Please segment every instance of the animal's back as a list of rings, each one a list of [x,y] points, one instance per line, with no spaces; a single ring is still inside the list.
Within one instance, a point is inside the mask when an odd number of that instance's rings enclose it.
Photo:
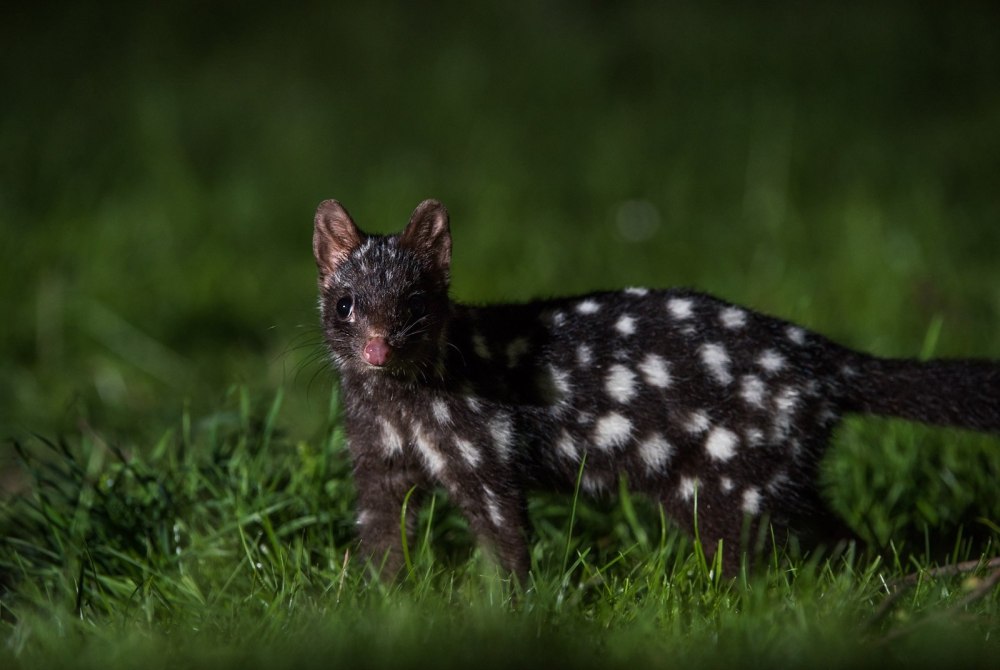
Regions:
[[[684,290],[630,289],[549,301],[471,309],[458,319],[469,326],[457,329],[455,341],[461,353],[451,360],[470,376],[476,394],[516,408],[523,472],[531,482],[544,487],[573,488],[585,456],[581,482],[584,493],[597,495],[615,491],[623,474],[631,489],[656,497],[676,520],[690,527],[697,495],[700,528],[728,536],[740,530],[744,515],[784,520],[812,511],[818,500],[812,494],[818,460],[840,413],[843,366],[849,352],[823,338],[789,323],[734,306],[707,295]]]

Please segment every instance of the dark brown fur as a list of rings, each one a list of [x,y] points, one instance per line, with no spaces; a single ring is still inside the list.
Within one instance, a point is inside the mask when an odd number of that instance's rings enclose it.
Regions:
[[[346,424],[358,492],[360,541],[365,553],[391,575],[401,567],[400,513],[410,490],[409,526],[423,492],[440,483],[479,537],[505,567],[523,579],[528,573],[526,494],[534,488],[571,492],[586,455],[581,488],[590,495],[614,491],[622,474],[631,489],[651,496],[680,524],[691,530],[696,496],[698,531],[710,550],[722,539],[728,569],[736,568],[743,542],[767,521],[779,536],[789,532],[829,536],[843,529],[818,495],[817,469],[833,428],[844,412],[864,412],[1000,432],[1000,366],[996,362],[887,360],[857,353],[789,323],[693,291],[630,289],[528,303],[473,307],[454,303],[448,297],[451,244],[447,211],[438,202],[421,202],[400,236],[365,235],[337,201],[323,201],[316,213],[313,244],[317,264],[323,331],[342,384]]]

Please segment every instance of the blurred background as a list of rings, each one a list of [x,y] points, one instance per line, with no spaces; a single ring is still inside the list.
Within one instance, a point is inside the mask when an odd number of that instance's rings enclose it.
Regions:
[[[421,199],[439,197],[451,211],[454,242],[453,295],[464,301],[516,300],[631,285],[689,285],[805,324],[850,345],[889,355],[1000,355],[1000,6],[995,3],[864,3],[550,2],[342,3],[38,3],[6,11],[0,30],[0,433],[57,435],[94,427],[113,438],[154,439],[183,414],[212,412],[238,384],[265,400],[285,389],[284,429],[306,439],[323,423],[333,379],[321,356],[311,244],[312,215],[319,200],[335,196],[370,232],[396,231]]]

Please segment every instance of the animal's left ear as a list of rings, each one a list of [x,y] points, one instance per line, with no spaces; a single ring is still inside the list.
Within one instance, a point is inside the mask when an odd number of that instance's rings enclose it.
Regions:
[[[399,241],[400,246],[414,251],[427,258],[447,278],[450,270],[451,252],[451,241],[448,211],[439,201],[428,199],[419,204],[412,214],[409,223],[400,236]]]

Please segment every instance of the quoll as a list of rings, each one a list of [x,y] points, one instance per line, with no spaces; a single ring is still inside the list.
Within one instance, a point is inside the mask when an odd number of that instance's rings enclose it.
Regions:
[[[451,240],[447,210],[436,200],[422,201],[400,235],[365,235],[338,201],[326,200],[315,213],[313,242],[323,334],[340,378],[346,429],[357,489],[359,545],[384,575],[394,575],[403,563],[400,518],[405,497],[414,490],[406,509],[411,533],[421,494],[440,484],[502,567],[523,580],[529,572],[527,492],[538,489],[572,492],[578,483],[586,495],[613,492],[623,475],[630,490],[650,495],[676,523],[692,531],[696,496],[698,532],[710,553],[722,540],[724,569],[736,570],[747,539],[767,524],[780,538],[790,533],[834,539],[844,528],[818,493],[817,469],[833,429],[844,413],[867,413],[1000,433],[1000,363],[982,360],[904,360],[880,358],[846,348],[802,327],[691,290],[635,288],[517,304],[470,306],[449,300]]]

